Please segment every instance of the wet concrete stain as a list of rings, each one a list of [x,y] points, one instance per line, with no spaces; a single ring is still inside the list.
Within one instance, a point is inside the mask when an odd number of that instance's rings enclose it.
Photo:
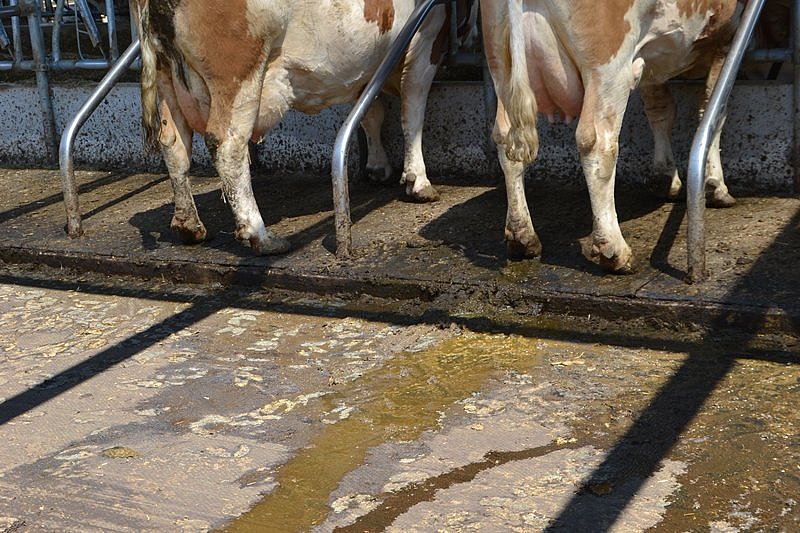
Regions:
[[[283,531],[301,531],[322,521],[329,511],[328,497],[346,473],[362,464],[369,449],[388,441],[414,440],[424,432],[435,429],[441,412],[455,402],[479,390],[490,374],[533,364],[536,360],[535,350],[520,338],[493,339],[470,336],[451,340],[434,349],[405,354],[392,360],[382,368],[364,375],[350,392],[346,390],[324,400],[330,410],[339,401],[346,399],[353,412],[325,430],[280,469],[277,479],[279,486],[266,500],[228,526],[226,531],[245,531],[260,527],[278,528]]]
[[[568,447],[563,443],[552,443],[538,448],[516,452],[490,452],[483,461],[470,464],[421,482],[413,483],[392,493],[377,495],[383,501],[379,506],[357,519],[352,525],[337,527],[334,531],[341,533],[356,533],[366,531],[381,531],[390,526],[401,515],[420,503],[433,501],[437,493],[452,486],[473,481],[479,473],[513,462],[540,457]]]

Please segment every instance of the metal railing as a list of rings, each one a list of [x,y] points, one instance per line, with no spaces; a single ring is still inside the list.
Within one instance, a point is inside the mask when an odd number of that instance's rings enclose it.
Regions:
[[[117,23],[117,12],[114,0],[24,0],[0,0],[0,71],[35,72],[40,104],[44,141],[49,160],[55,162],[57,152],[58,140],[50,88],[49,71],[104,70],[110,68],[119,57],[120,32]],[[132,26],[130,36],[135,34]]]
[[[370,81],[367,85],[340,129],[333,148],[332,165],[332,181],[336,244],[336,256],[340,259],[346,259],[350,256],[352,239],[347,168],[348,146],[357,126],[381,91],[387,80],[394,70],[414,36],[434,6],[448,2],[448,0],[426,0],[417,6],[400,32]]]
[[[25,45],[30,45],[31,49],[47,50],[49,32],[49,53],[45,53],[45,65],[48,70],[56,71],[67,70],[106,70],[119,58],[120,29],[117,25],[117,9],[113,0],[0,0],[0,19],[10,17],[11,39],[4,28],[0,28],[0,48],[9,50],[10,58],[0,58],[0,71],[35,71],[39,66],[34,58],[25,58]],[[31,38],[30,43],[24,43],[22,21],[18,18],[22,14],[37,16],[38,24],[28,20],[29,27],[36,25],[42,30],[41,38]],[[135,32],[131,25],[131,35]]]
[[[708,155],[713,138],[724,121],[724,112],[741,63],[754,31],[759,16],[766,0],[749,0],[716,84],[708,103],[693,141],[686,178],[687,194],[688,233],[687,238],[687,281],[691,283],[702,281],[706,276],[705,265],[705,231],[704,214],[706,198],[705,191],[705,173]]]
[[[139,56],[141,46],[137,38],[103,78],[89,98],[81,107],[74,117],[68,122],[62,135],[59,150],[60,175],[64,194],[64,200],[67,218],[67,232],[70,237],[78,237],[83,233],[76,182],[74,176],[73,153],[74,141],[80,129],[97,107],[105,98],[124,72],[132,66]]]

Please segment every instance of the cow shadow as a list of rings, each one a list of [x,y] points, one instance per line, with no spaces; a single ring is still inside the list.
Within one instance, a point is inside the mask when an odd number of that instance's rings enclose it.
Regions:
[[[602,276],[606,271],[586,260],[582,253],[582,242],[592,231],[592,213],[587,188],[576,185],[558,186],[543,180],[526,181],[526,195],[534,226],[543,247],[542,257],[533,260],[549,265],[567,268]],[[452,207],[437,219],[430,222],[419,232],[422,237],[449,247],[461,253],[475,266],[492,270],[499,270],[516,259],[508,255],[504,241],[504,230],[507,204],[505,188],[502,184],[496,188]],[[638,219],[662,208],[664,202],[654,197],[646,187],[641,185],[624,185],[616,190],[618,219],[622,222]]]
[[[254,176],[252,183],[253,191],[266,227],[271,227],[285,220],[323,214],[323,218],[316,217],[319,221],[303,227],[292,225],[289,235],[281,235],[290,238],[293,248],[301,248],[333,232],[332,208],[332,191],[329,177],[306,172],[276,173],[269,176]],[[194,195],[199,215],[208,231],[208,238],[201,245],[243,258],[252,257],[253,253],[234,239],[235,225],[231,210],[218,185],[213,190]],[[129,223],[139,231],[143,250],[153,251],[163,247],[184,246],[170,226],[174,210],[174,204],[170,202],[158,207],[140,212],[130,218]],[[359,175],[351,181],[351,216],[355,222],[372,210],[387,204],[396,199],[401,192],[400,187],[388,186],[372,182]]]

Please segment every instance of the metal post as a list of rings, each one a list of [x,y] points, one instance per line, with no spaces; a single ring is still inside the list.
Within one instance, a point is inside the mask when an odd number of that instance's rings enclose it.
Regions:
[[[12,27],[13,51],[13,65],[18,66],[21,62],[23,58],[22,51],[22,46],[21,25],[19,16],[14,16],[11,21]],[[18,9],[18,0],[11,0],[10,4]]]
[[[794,79],[793,82],[793,135],[794,133],[792,161],[794,171],[793,180],[795,193],[800,193],[800,0],[794,0],[792,8],[792,58]]]
[[[705,171],[710,144],[714,134],[721,125],[722,115],[737,74],[739,66],[764,4],[766,0],[749,0],[716,84],[712,93],[692,144],[687,175],[688,246],[688,283],[700,282],[705,276],[705,243],[704,220],[705,198]]]
[[[422,23],[433,7],[449,0],[425,0],[417,6],[391,46],[387,54],[351,111],[338,133],[333,149],[332,164],[332,177],[334,212],[337,248],[336,255],[338,259],[348,259],[351,251],[351,226],[347,169],[347,153],[350,140],[356,128],[366,113],[369,107],[378,96],[386,80],[391,74]]]
[[[54,11],[53,24],[51,36],[51,55],[53,63],[56,64],[61,61],[61,54],[60,39],[65,0],[58,0]]]
[[[138,57],[140,50],[140,43],[137,38],[128,48],[99,83],[95,90],[73,118],[66,126],[61,138],[59,153],[60,171],[67,217],[67,232],[70,237],[77,237],[82,234],[81,219],[76,184],[75,184],[72,152],[74,140],[79,130],[101,102],[108,94],[117,81]]]
[[[118,38],[117,33],[115,12],[114,5],[114,0],[106,0],[106,21],[109,40],[110,61],[116,61],[119,56]]]
[[[57,150],[57,138],[54,114],[48,76],[48,64],[41,23],[41,9],[38,0],[24,0],[19,3],[20,12],[27,17],[32,48],[33,62],[33,68],[36,78],[43,124],[43,132],[48,161],[55,162]]]

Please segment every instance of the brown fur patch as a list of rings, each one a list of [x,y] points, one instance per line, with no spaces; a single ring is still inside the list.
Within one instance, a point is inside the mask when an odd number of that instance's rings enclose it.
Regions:
[[[693,48],[701,59],[696,66],[704,70],[715,58],[724,53],[739,21],[734,19],[737,5],[741,0],[678,0],[679,13],[686,18],[698,13],[711,14],[709,21],[702,33],[695,42]]]
[[[365,0],[364,11],[365,21],[377,23],[379,29],[382,34],[386,33],[391,30],[395,19],[395,10],[392,0]]]
[[[631,29],[630,23],[624,18],[634,4],[634,0],[604,0],[601,7],[598,2],[592,0],[588,1],[575,2],[572,10],[573,18],[572,27],[576,28],[576,36],[582,46],[582,51],[591,65],[602,65],[608,63],[618,52]]]
[[[713,34],[720,30],[720,28],[728,24],[735,12],[737,4],[737,0],[678,0],[677,3],[680,15],[687,18],[698,13],[712,13],[709,23],[704,32],[704,36]]]
[[[254,71],[262,61],[263,55],[264,36],[251,34],[249,30],[247,0],[184,0],[178,10],[178,15],[192,37],[188,47],[192,50],[191,57],[200,63],[191,66],[200,73],[207,82],[211,81],[209,88],[230,105],[239,90],[240,82],[251,77]]]

